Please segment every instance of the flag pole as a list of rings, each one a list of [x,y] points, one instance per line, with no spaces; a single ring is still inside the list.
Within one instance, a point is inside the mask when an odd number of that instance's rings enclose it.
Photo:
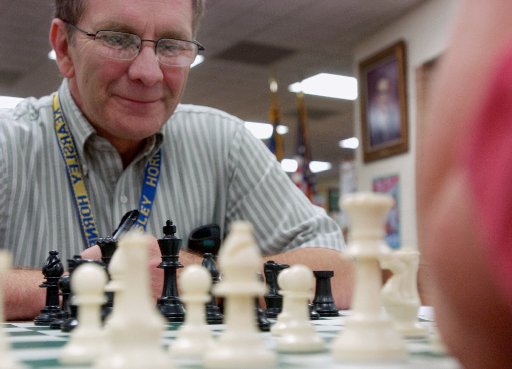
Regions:
[[[309,166],[312,159],[309,143],[309,135],[307,117],[307,111],[305,103],[304,93],[301,89],[296,95],[298,115],[297,146],[298,164],[298,169],[301,178],[296,178],[301,181],[297,184],[309,199],[312,200],[315,194],[315,180]]]
[[[277,81],[275,77],[271,77],[269,80],[269,84],[271,99],[271,103],[269,111],[269,118],[271,123],[273,127],[272,135],[269,141],[269,149],[275,154],[276,158],[279,162],[284,158],[284,147],[282,135],[277,132],[277,127],[281,124],[280,119],[281,121],[278,99],[277,93],[278,89],[278,85]]]

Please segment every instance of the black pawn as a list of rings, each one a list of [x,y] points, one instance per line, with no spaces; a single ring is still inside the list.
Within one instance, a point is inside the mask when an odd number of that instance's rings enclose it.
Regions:
[[[210,289],[210,301],[206,305],[206,320],[208,324],[223,324],[223,315],[219,307],[216,302],[216,298],[213,295]],[[211,276],[212,280],[212,289],[220,280],[220,274],[216,266],[215,257],[212,253],[205,253],[203,256],[202,266],[206,268],[209,272]]]
[[[109,279],[110,281],[110,275],[108,269],[111,260],[114,253],[117,248],[117,241],[112,237],[106,237],[104,238],[99,238],[97,242],[101,252],[101,259],[103,263]],[[107,301],[105,303],[102,307],[102,313],[101,311],[102,320],[104,320],[109,316],[113,309],[114,297],[114,293],[111,291],[107,291],[106,294]]]
[[[69,303],[70,289],[70,278],[69,273],[68,275],[64,275],[59,279],[58,285],[62,299],[61,308],[61,313],[51,322],[50,327],[52,329],[61,329],[62,325],[66,319],[70,317]]]
[[[266,332],[270,331],[271,324],[266,314],[265,310],[261,308],[259,301],[259,297],[255,297],[255,305],[257,321],[257,324],[260,331]],[[263,277],[260,272],[259,274],[258,272],[258,278],[259,278],[262,283],[263,281]]]
[[[68,265],[69,279],[66,288],[69,288],[69,298],[68,307],[69,317],[62,322],[61,329],[64,332],[70,332],[78,326],[78,318],[77,320],[78,312],[78,306],[73,303],[73,294],[70,283],[75,269],[84,262],[80,255],[76,255],[71,259],[67,260]]]
[[[330,317],[339,316],[339,312],[336,306],[332,293],[331,285],[330,280],[334,275],[334,271],[313,271],[316,281],[315,296],[313,300],[313,304],[316,310],[321,317]]]
[[[184,322],[185,314],[184,306],[179,297],[177,285],[177,269],[184,267],[178,260],[181,244],[181,240],[175,236],[176,228],[170,220],[167,220],[166,224],[163,228],[164,237],[158,241],[162,257],[162,261],[157,267],[164,270],[164,281],[162,295],[157,302],[157,307],[162,314],[170,322]]]
[[[264,263],[264,269],[265,279],[268,290],[267,294],[264,297],[266,304],[266,316],[269,318],[276,318],[281,313],[282,307],[283,298],[281,294],[279,294],[279,288],[277,280],[279,273],[290,266],[286,264],[279,264],[273,261],[269,261]]]
[[[53,320],[55,320],[62,311],[59,302],[59,294],[58,283],[60,278],[64,272],[64,268],[58,256],[58,251],[51,250],[42,270],[45,280],[39,287],[46,288],[46,302],[44,307],[40,312],[40,313],[34,320],[34,324],[40,326],[49,326]]]

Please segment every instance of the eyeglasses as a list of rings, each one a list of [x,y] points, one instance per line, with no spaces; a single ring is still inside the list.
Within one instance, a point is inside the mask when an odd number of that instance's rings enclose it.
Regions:
[[[199,51],[205,50],[204,46],[195,40],[191,41],[169,38],[162,38],[158,40],[142,39],[137,35],[129,33],[107,30],[102,30],[92,33],[83,30],[71,23],[65,21],[63,22],[97,42],[99,46],[98,53],[109,58],[121,60],[133,60],[140,53],[143,41],[155,43],[155,53],[160,64],[168,66],[185,67],[190,66],[193,62]]]

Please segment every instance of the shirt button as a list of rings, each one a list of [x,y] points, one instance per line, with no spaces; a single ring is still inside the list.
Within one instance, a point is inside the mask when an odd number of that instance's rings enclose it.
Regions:
[[[123,195],[121,196],[120,197],[120,202],[124,204],[128,202],[128,200],[127,196]]]

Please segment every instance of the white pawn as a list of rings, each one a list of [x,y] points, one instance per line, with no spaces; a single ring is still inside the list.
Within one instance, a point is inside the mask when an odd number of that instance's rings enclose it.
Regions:
[[[12,356],[9,350],[9,345],[7,336],[4,330],[0,329],[0,369],[20,369],[24,367],[15,360]],[[11,256],[9,252],[5,250],[0,250],[0,322],[4,322],[4,314],[3,310],[4,306],[3,297],[3,288],[5,281],[5,276],[10,268],[11,264]]]
[[[294,265],[289,268],[282,271],[278,277],[278,282],[283,299],[283,309],[286,309],[288,316],[286,324],[282,330],[277,342],[277,351],[287,353],[305,353],[320,352],[326,349],[325,343],[318,334],[310,322],[308,301],[312,294],[312,289],[314,285],[314,278],[313,274],[309,268],[303,265]]]
[[[282,305],[282,310],[277,317],[276,323],[271,326],[271,333],[275,336],[279,336],[283,333],[287,326],[289,321],[290,321],[290,314],[285,304]]]
[[[109,266],[109,270],[112,280],[106,288],[114,291],[114,307],[105,325],[106,348],[94,363],[94,369],[173,369],[174,365],[169,355],[162,346],[162,336],[166,321],[157,309],[151,294],[148,264],[148,247],[151,240],[149,236],[136,231],[131,231],[121,238]]]
[[[205,305],[210,299],[209,290],[211,286],[211,276],[207,269],[199,265],[189,265],[181,273],[178,281],[181,292],[181,299],[186,305],[187,312],[184,323],[178,331],[176,340],[173,341],[170,347],[170,351],[175,357],[196,358],[202,358],[207,350],[213,345],[213,336],[206,322],[205,311]]]
[[[232,224],[231,231],[221,248],[218,257],[219,270],[223,273],[223,279],[214,287],[214,295],[224,296],[225,316],[226,328],[215,346],[207,352],[204,362],[206,368],[240,369],[267,368],[275,367],[277,363],[277,355],[267,348],[257,329],[254,302],[256,297],[261,296],[265,293],[265,286],[257,276],[262,264],[261,253],[252,236],[252,227],[249,223],[239,221]]]
[[[79,266],[73,274],[71,281],[74,303],[79,307],[78,312],[78,317],[79,325],[71,334],[70,339],[61,352],[60,359],[61,363],[74,365],[79,364],[90,364],[95,360],[104,348],[105,344],[105,338],[102,330],[101,317],[101,305],[106,301],[104,288],[107,282],[107,276],[105,271],[100,265],[93,263],[86,263]]]
[[[417,317],[420,304],[420,300],[417,285],[417,275],[419,260],[419,252],[410,248],[404,248],[394,251],[381,259],[381,264],[382,268],[389,269],[393,274],[386,283],[382,289],[382,299],[387,312],[394,322],[397,330],[405,337],[413,337],[420,338],[428,336],[428,329],[420,324]]]

